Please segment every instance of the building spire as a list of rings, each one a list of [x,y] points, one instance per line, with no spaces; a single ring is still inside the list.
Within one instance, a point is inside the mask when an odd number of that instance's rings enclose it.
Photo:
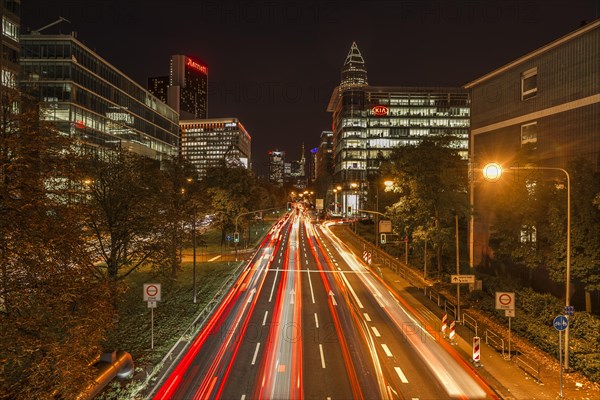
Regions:
[[[341,71],[341,81],[340,88],[343,90],[354,87],[368,86],[366,65],[363,57],[355,41],[353,42]]]

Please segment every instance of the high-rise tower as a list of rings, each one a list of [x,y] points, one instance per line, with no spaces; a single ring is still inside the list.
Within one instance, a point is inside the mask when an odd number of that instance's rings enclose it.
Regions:
[[[350,88],[366,86],[368,85],[367,76],[367,72],[365,62],[355,41],[353,42],[341,71],[341,80],[340,87],[342,91]]]

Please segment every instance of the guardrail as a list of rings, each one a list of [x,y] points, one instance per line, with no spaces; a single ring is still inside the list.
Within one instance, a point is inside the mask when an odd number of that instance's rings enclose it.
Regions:
[[[541,365],[528,355],[524,353],[518,348],[516,350],[515,363],[528,374],[537,379],[537,382],[540,383],[541,381]]]
[[[478,336],[478,324],[476,320],[472,317],[467,314],[468,313],[463,312],[462,315],[463,318],[462,321],[463,326],[468,326],[475,332],[475,336]]]
[[[492,331],[488,329],[486,329],[485,334],[485,338],[486,344],[487,344],[494,348],[498,351],[501,351],[503,358],[505,357],[505,345],[504,341],[499,335]]]

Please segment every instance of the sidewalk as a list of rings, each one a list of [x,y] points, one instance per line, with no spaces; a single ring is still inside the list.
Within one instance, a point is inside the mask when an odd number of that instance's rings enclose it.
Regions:
[[[485,344],[485,337],[483,332],[478,332],[481,339],[480,362],[481,366],[475,367],[472,361],[472,339],[475,333],[466,327],[457,325],[456,331],[457,335],[455,349],[472,367],[497,393],[500,398],[507,399],[560,399],[560,385],[558,361],[548,356],[544,356],[540,370],[540,383],[536,382],[538,378],[531,375],[517,365],[515,355],[509,361],[507,351],[504,358],[501,352]],[[440,327],[443,310],[439,308],[437,304],[424,295],[423,290],[417,288],[392,270],[374,262],[371,267],[385,282],[410,303],[417,305],[424,306],[435,315],[428,317],[431,313],[425,313],[421,316],[433,327]],[[577,373],[563,373],[563,399],[600,399],[600,385],[590,382],[584,377]],[[355,235],[347,229],[335,232],[343,237],[346,244],[361,258],[362,254],[363,239]],[[405,268],[403,264],[394,259],[399,268]],[[413,283],[416,273],[411,275],[410,279]],[[419,277],[422,286],[426,286],[425,282]],[[443,338],[439,340],[449,340]]]

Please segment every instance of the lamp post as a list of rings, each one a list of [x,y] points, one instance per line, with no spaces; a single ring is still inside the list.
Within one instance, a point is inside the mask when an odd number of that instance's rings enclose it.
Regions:
[[[508,167],[512,170],[542,170],[559,171],[565,174],[567,181],[567,221],[566,254],[566,291],[565,298],[566,306],[570,307],[570,272],[571,240],[571,208],[570,175],[565,169],[556,167],[536,167],[527,166],[523,167]],[[483,175],[486,180],[493,182],[498,181],[502,175],[502,167],[496,163],[491,163],[483,167]],[[565,356],[565,364],[564,369],[568,371],[569,367],[569,326],[565,331],[565,346],[564,350]]]
[[[356,234],[356,215],[357,205],[358,203],[356,198],[357,196],[357,190],[358,184],[353,182],[349,186],[353,189],[355,197],[354,200],[353,214],[354,224],[354,231]]]

